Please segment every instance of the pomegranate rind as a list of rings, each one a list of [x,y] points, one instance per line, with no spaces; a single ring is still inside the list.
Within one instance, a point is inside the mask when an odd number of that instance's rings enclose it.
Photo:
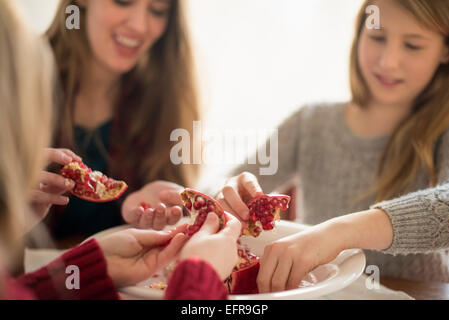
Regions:
[[[103,203],[113,201],[121,197],[128,187],[128,186],[124,181],[120,181],[109,178],[100,172],[98,171],[93,171],[80,161],[75,161],[63,167],[60,172],[63,177],[71,179],[75,182],[75,187],[69,192],[79,198],[86,201],[98,203]],[[102,186],[105,195],[101,196],[97,190],[89,192],[97,196],[89,196],[82,193],[85,189],[83,182],[88,175],[90,180],[95,180],[97,184]],[[108,188],[98,180],[98,178],[106,180],[115,186],[112,188]]]
[[[257,262],[250,266],[246,268],[236,271],[232,272],[227,283],[227,289],[230,294],[258,294],[257,280],[257,276],[260,268],[260,261]]]
[[[225,284],[230,294],[258,294],[257,282],[257,278],[260,267],[260,258],[255,255],[249,251],[249,249],[243,246],[239,242],[238,247],[238,252],[239,260],[230,276],[225,280]]]
[[[291,197],[286,195],[271,194],[269,195],[260,195],[254,198],[247,203],[248,208],[250,209],[250,214],[252,208],[260,203],[263,198],[270,202],[274,199],[278,199],[278,204],[272,209],[270,213],[273,217],[272,221],[268,222],[271,224],[271,229],[275,228],[274,227],[274,222],[280,220],[280,211],[288,209]],[[243,234],[249,236],[258,237],[262,230],[271,230],[261,223],[261,218],[257,216],[255,221],[252,221],[250,215],[250,219],[248,222],[248,226],[243,230]],[[283,202],[285,198],[285,206]]]
[[[190,209],[187,206],[187,202],[194,203],[196,197],[200,196],[206,200],[206,204],[209,200],[213,205],[215,209],[213,213],[216,213],[219,218],[219,228],[222,229],[225,225],[227,221],[227,217],[221,205],[214,199],[200,192],[190,188],[186,188],[180,195],[185,207],[189,213],[191,219],[191,223],[190,223],[187,231],[188,235],[192,236],[194,234],[199,230],[204,222],[199,225],[195,225],[199,214],[198,210],[194,210],[192,206]]]
[[[78,194],[75,192],[71,191],[71,194],[83,200],[91,202],[99,203],[103,203],[110,202],[116,200],[122,196],[124,192],[128,189],[128,187],[126,183],[122,181],[117,181],[117,182],[120,186],[114,194],[115,195],[98,199],[91,197],[89,197]]]

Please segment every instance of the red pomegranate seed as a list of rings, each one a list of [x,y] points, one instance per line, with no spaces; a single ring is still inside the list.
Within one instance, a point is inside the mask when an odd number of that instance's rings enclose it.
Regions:
[[[199,196],[198,195],[195,199],[195,202],[193,206],[196,210],[198,210],[204,206],[206,202],[203,197]]]
[[[253,236],[257,237],[262,230],[272,230],[274,227],[274,221],[279,219],[279,211],[287,209],[290,198],[289,196],[277,195],[260,195],[247,203],[247,205],[250,210],[250,216],[248,222],[248,228],[244,229],[244,234]],[[256,225],[257,221],[260,221],[260,226]]]
[[[186,189],[181,193],[181,197],[185,208],[193,219],[193,223],[188,229],[188,235],[190,236],[197,232],[204,223],[207,217],[208,213],[213,212],[219,217],[220,229],[225,225],[227,219],[222,208],[218,202],[212,198],[199,192],[192,189]]]

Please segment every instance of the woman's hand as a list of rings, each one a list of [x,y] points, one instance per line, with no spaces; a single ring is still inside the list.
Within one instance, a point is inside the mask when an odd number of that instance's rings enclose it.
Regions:
[[[41,173],[39,186],[31,192],[31,207],[39,219],[43,219],[46,215],[52,205],[67,205],[69,201],[69,198],[61,195],[73,189],[76,184],[71,180],[65,178],[58,174],[45,171],[42,171]],[[67,149],[59,149],[47,148],[45,150],[47,162],[47,166],[52,163],[55,163],[63,166],[68,164],[74,160],[81,160],[81,158],[71,151]]]
[[[182,216],[182,207],[183,203],[180,194],[184,188],[176,184],[164,181],[156,181],[146,185],[141,189],[129,195],[124,202],[122,208],[122,215],[125,221],[134,227],[144,229],[152,228],[156,230],[161,230],[167,225],[173,225],[177,223]],[[141,206],[141,203],[151,204],[151,208],[145,209]]]
[[[318,266],[329,262],[336,258],[341,251],[345,249],[344,241],[339,231],[335,229],[333,224],[329,222],[311,227],[302,232],[280,239],[266,246],[261,261],[261,265],[257,280],[258,288],[260,293],[275,292],[298,288],[302,279],[311,271]]]
[[[231,273],[238,260],[237,249],[237,241],[240,235],[241,225],[238,219],[227,213],[228,220],[225,226],[221,231],[217,232],[219,227],[219,219],[217,215],[213,213],[209,213],[203,225],[199,231],[192,236],[182,249],[180,253],[180,259],[183,259],[195,256],[209,263],[217,272],[222,280],[226,279]]]
[[[133,285],[148,278],[156,272],[170,263],[177,255],[187,238],[182,232],[186,230],[186,225],[182,225],[167,232],[148,230],[131,229],[120,231],[98,240],[100,246],[107,262],[108,273],[117,288]],[[170,242],[167,246],[168,240]]]
[[[244,221],[248,221],[249,217],[249,209],[246,204],[251,199],[263,193],[262,189],[259,184],[256,177],[252,173],[246,172],[245,172],[228,180],[222,190],[217,196],[217,200],[222,206],[224,210],[236,216],[242,223],[242,227],[246,229],[247,223]]]
[[[371,250],[385,250],[391,246],[394,233],[392,224],[389,217],[385,211],[377,209],[368,210],[337,217],[308,228],[304,231],[278,240],[266,246],[261,261],[261,265],[257,280],[259,292],[264,293],[297,288],[304,277],[317,266],[328,263],[336,258],[340,252],[347,249],[356,248]]]

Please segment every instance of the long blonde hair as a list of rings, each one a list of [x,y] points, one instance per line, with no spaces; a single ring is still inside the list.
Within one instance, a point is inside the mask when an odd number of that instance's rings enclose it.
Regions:
[[[0,0],[0,127],[1,131],[0,138],[0,257],[1,263],[12,262],[15,258],[14,253],[19,249],[25,226],[32,217],[31,211],[28,205],[31,189],[38,183],[38,176],[44,165],[44,148],[49,145],[51,128],[51,112],[53,88],[52,89],[54,64],[49,47],[27,27],[10,0]]]
[[[449,64],[441,64],[430,83],[414,102],[412,112],[393,133],[385,149],[379,164],[377,179],[373,187],[367,194],[375,194],[377,201],[388,199],[406,193],[415,180],[420,170],[423,169],[428,174],[431,187],[437,184],[437,172],[434,155],[437,140],[449,126]],[[423,26],[440,33],[445,37],[445,43],[449,46],[449,1],[411,0],[391,0],[396,2],[412,14]],[[366,18],[365,10],[371,1],[366,0],[359,13],[356,23],[356,32],[351,51],[350,74],[350,83],[353,102],[361,107],[366,106],[370,98],[370,92],[360,70],[358,52],[360,37]]]
[[[123,75],[121,81],[120,95],[116,103],[111,137],[110,164],[110,174],[126,180],[132,191],[151,181],[163,179],[186,185],[194,184],[198,175],[198,165],[174,165],[170,160],[170,149],[175,144],[170,142],[170,134],[174,129],[181,128],[191,131],[193,122],[201,117],[198,103],[193,61],[181,0],[172,0],[167,27],[165,32],[133,70]],[[67,31],[65,21],[67,16],[65,12],[67,6],[76,4],[76,0],[61,0],[54,20],[47,33],[56,58],[62,85],[63,98],[59,106],[61,114],[55,146],[72,148],[77,152],[73,137],[73,117],[74,103],[79,90],[83,67],[90,57],[91,53],[87,37],[85,23],[86,9],[81,7],[81,30]]]

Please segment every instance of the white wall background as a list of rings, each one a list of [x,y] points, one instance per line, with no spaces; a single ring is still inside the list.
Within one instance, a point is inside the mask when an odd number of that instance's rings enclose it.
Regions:
[[[300,105],[309,102],[345,100],[349,98],[348,73],[348,55],[353,34],[354,20],[362,0],[184,0],[188,5],[188,10],[199,70],[202,101],[208,109],[207,125],[214,128],[273,128]],[[31,21],[39,33],[45,30],[51,20],[58,0],[19,0],[28,12]]]

